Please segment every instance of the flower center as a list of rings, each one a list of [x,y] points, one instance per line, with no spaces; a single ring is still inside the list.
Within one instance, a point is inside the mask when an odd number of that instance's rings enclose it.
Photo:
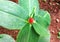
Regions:
[[[34,19],[30,17],[28,20],[28,21],[31,25],[34,21]]]

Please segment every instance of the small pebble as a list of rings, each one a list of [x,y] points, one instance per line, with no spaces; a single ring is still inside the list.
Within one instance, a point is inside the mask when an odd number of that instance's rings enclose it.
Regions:
[[[17,33],[19,31],[16,30],[15,32]]]
[[[53,30],[51,30],[51,33],[55,34],[55,31]]]
[[[58,5],[59,5],[59,3],[55,3]]]
[[[59,23],[60,22],[59,19],[56,19],[56,22]]]
[[[60,30],[60,28],[58,27],[57,28],[59,32]]]

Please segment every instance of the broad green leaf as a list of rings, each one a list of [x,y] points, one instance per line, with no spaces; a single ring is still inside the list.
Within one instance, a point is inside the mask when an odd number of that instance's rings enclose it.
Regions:
[[[0,26],[2,26],[8,29],[21,29],[25,24],[26,22],[27,24],[27,20],[25,20],[29,17],[28,16],[25,10],[21,7],[15,3],[10,1],[0,1]]]
[[[39,40],[38,42],[50,42],[50,35],[49,35],[45,37],[41,37],[40,35]]]
[[[50,13],[49,15],[48,11],[41,9],[39,11],[39,15],[43,17],[41,18],[47,19],[45,20],[49,20],[47,21],[50,25],[51,20]]]
[[[35,12],[38,13],[39,7],[39,5],[38,0],[18,0],[19,5],[23,7],[28,13],[30,15],[34,7],[36,9]]]
[[[30,37],[28,42],[37,42],[39,38],[40,35],[39,35],[35,32],[34,27],[32,27],[30,32],[30,36],[28,37]]]
[[[38,23],[34,23],[33,26],[37,34],[40,34],[38,35],[45,37],[43,36],[48,36],[49,34],[48,29],[46,29]]]
[[[41,10],[39,12],[39,14],[38,14],[34,17],[37,23],[38,23],[42,26],[47,29],[50,24],[51,20],[50,15],[47,11]]]
[[[39,38],[39,37],[38,33],[37,35],[33,28],[31,28],[30,24],[26,24],[23,28],[19,33],[17,39],[17,41],[15,42],[37,42]]]
[[[15,42],[15,40],[10,36],[6,34],[0,34],[0,42]]]
[[[5,13],[7,12],[0,11],[0,26],[2,26],[8,29],[20,29],[27,23],[23,20],[25,19],[22,19],[13,15],[9,14],[11,13]]]
[[[12,15],[25,19],[29,18],[28,17],[28,14],[27,13],[22,7],[15,3],[10,1],[0,1],[0,11],[6,12],[11,14]]]

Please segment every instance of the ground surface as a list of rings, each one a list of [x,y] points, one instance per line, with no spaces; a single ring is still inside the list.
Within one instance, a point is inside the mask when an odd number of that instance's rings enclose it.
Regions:
[[[59,4],[60,0],[48,0],[44,1],[40,0],[39,3],[40,1],[40,8],[47,10],[49,12],[51,16],[51,26],[50,24],[49,28],[51,35],[51,42],[60,42],[60,39],[58,38],[56,37],[58,37],[58,33],[60,30],[60,2]]]
[[[59,5],[60,5],[59,0],[57,1],[47,0],[47,2],[39,0],[40,4],[40,8],[47,10],[50,14],[51,16],[51,26],[50,24],[49,28],[51,35],[51,42],[60,42],[60,39],[58,37],[57,39],[58,33],[60,30],[60,8],[59,10],[60,6]],[[0,27],[0,34],[4,34],[2,33],[7,34],[8,34],[12,36],[15,40],[18,33],[18,30],[9,30],[5,29],[2,27]],[[57,5],[55,4],[56,2],[57,4]],[[53,4],[53,5],[52,6],[52,4]]]

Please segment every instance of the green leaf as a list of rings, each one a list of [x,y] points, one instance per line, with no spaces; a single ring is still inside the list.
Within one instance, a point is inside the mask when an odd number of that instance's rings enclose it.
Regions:
[[[25,24],[26,22],[27,24],[27,20],[26,20],[28,17],[28,15],[26,11],[21,7],[15,3],[10,1],[0,1],[0,26],[2,26],[8,29],[21,29]]]
[[[18,0],[19,5],[23,7],[28,13],[30,15],[34,7],[36,9],[35,12],[38,13],[39,7],[39,5],[38,0]]]
[[[6,34],[0,34],[0,42],[15,42],[15,40],[10,36]]]
[[[31,28],[30,24],[26,24],[23,28],[19,33],[17,39],[17,41],[15,42],[37,42],[39,38],[39,37],[38,33],[37,35],[33,28]]]
[[[50,42],[50,35],[49,35],[45,37],[41,37],[41,35],[38,42]]]
[[[48,30],[46,29],[38,23],[34,23],[33,26],[37,34],[40,34],[38,35],[45,37],[43,36],[48,36],[49,34]]]
[[[10,14],[21,18],[26,19],[28,18],[28,14],[27,13],[22,7],[15,3],[10,1],[0,1],[0,11],[7,12],[5,13],[10,13]]]
[[[48,29],[49,24],[50,26],[50,16],[48,12],[43,10],[41,10],[40,9],[39,14],[37,14],[34,16],[35,22],[33,25],[35,30],[39,35],[43,36],[47,36],[49,34]]]
[[[38,23],[45,28],[48,29],[48,27],[50,24],[51,20],[50,15],[47,11],[41,10],[39,12],[39,14],[38,14],[34,17],[37,23]]]
[[[2,26],[8,29],[22,29],[22,27],[27,23],[23,20],[25,19],[20,19],[20,18],[10,14],[2,11],[0,11],[0,26]]]

